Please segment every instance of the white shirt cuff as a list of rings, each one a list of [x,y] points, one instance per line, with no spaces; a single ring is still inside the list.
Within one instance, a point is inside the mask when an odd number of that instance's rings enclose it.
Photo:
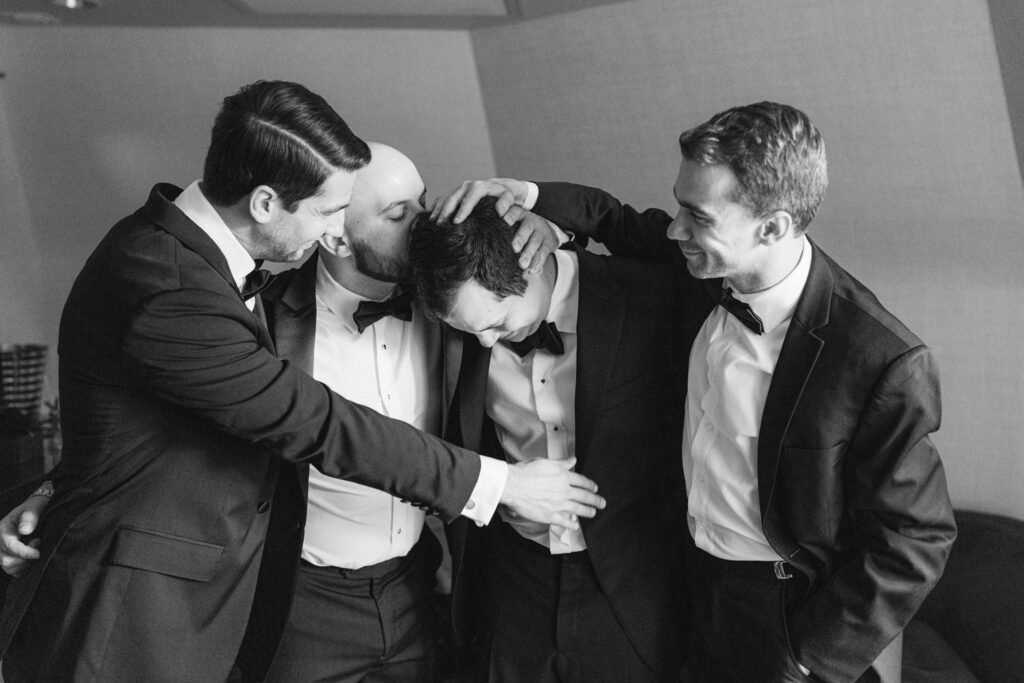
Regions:
[[[539,189],[536,183],[529,181],[524,181],[527,187],[526,196],[523,203],[523,208],[527,210],[532,210],[538,200],[539,194]]]
[[[505,487],[508,475],[508,463],[503,461],[481,455],[481,470],[476,484],[461,514],[482,526],[489,523],[496,510]]]

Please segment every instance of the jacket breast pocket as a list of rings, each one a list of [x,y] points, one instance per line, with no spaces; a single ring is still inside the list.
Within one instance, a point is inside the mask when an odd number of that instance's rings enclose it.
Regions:
[[[131,527],[123,527],[118,529],[110,564],[143,570],[194,581],[208,581],[213,577],[224,548],[218,545],[160,532]]]

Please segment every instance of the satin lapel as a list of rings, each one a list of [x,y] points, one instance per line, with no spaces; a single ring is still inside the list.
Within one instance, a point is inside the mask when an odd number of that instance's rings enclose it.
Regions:
[[[452,403],[455,397],[463,353],[463,334],[446,325],[441,324],[443,355],[442,364],[443,379],[442,394],[442,434],[448,434],[448,424],[452,409]]]
[[[824,344],[815,331],[828,324],[833,284],[833,276],[824,256],[812,242],[812,261],[807,282],[798,302],[771,381],[761,421],[758,444],[758,470],[761,512],[763,519],[773,498],[782,445],[798,403]]]
[[[579,295],[577,329],[577,354],[575,416],[577,471],[582,471],[595,430],[597,418],[608,381],[617,354],[626,312],[627,298],[621,295],[622,288],[604,259],[578,248],[579,276]]]
[[[462,342],[462,358],[458,378],[459,424],[463,446],[470,449],[479,450],[482,442],[482,429],[485,412],[485,397],[490,359],[490,349],[482,347],[471,335],[464,335]]]
[[[316,276],[318,256],[315,251],[312,256],[298,269],[293,274],[281,276],[290,278],[278,297],[269,297],[269,321],[280,358],[287,360],[311,376],[313,375],[316,320]]]

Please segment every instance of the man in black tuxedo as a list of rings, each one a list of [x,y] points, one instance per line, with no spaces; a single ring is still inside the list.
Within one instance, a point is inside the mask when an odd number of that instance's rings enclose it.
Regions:
[[[277,359],[256,293],[268,278],[257,267],[260,260],[294,261],[322,236],[339,234],[357,170],[367,162],[369,150],[322,98],[291,82],[257,82],[227,98],[215,124],[202,180],[184,190],[157,184],[144,207],[115,226],[92,254],[73,286],[62,316],[59,351],[64,453],[54,477],[57,495],[40,522],[39,561],[9,587],[0,624],[4,680],[223,681],[230,676],[261,680],[281,632],[302,536],[304,509],[293,462],[309,462],[325,474],[373,486],[426,505],[447,521],[463,513],[485,523],[500,501],[541,520],[570,523],[569,514],[589,515],[599,501],[584,478],[548,463],[506,469],[340,397],[292,365]],[[8,524],[3,531],[4,553],[30,550]]]
[[[460,369],[445,436],[456,442],[512,463],[543,458],[570,462],[599,485],[609,504],[598,517],[568,531],[524,520],[513,511],[500,510],[501,521],[487,528],[458,524],[451,526],[453,561],[453,618],[458,634],[475,653],[482,681],[677,681],[682,658],[683,618],[681,550],[677,530],[682,522],[682,479],[676,460],[682,413],[681,392],[668,368],[676,336],[676,275],[670,268],[570,249],[549,254],[538,273],[523,273],[511,245],[513,231],[485,201],[460,226],[418,219],[411,232],[410,257],[419,293],[428,308],[458,331],[446,345],[447,367]]]
[[[568,230],[602,240],[612,252],[674,262],[683,274],[685,332],[677,346],[676,357],[689,359],[682,459],[688,494],[688,526],[694,546],[687,556],[695,625],[689,674],[698,681],[852,681],[899,680],[899,644],[902,630],[940,576],[956,532],[940,458],[930,439],[940,422],[939,383],[930,350],[805,234],[827,187],[825,147],[820,135],[804,113],[788,106],[765,102],[725,111],[680,136],[682,161],[673,192],[680,209],[675,218],[655,208],[641,213],[597,189],[558,183],[532,184],[503,179],[466,184],[436,208],[444,216],[461,202],[457,221],[482,194],[503,194],[502,204],[522,203]]]
[[[281,274],[262,296],[278,354],[345,397],[436,435],[442,433],[442,327],[413,302],[408,283],[407,244],[411,223],[423,209],[424,184],[413,162],[396,148],[369,141],[372,159],[358,174],[341,236],[326,236],[303,266]],[[294,598],[280,646],[267,680],[288,683],[298,681],[434,680],[439,628],[436,612],[435,575],[443,550],[426,522],[425,512],[411,503],[363,485],[325,476],[318,469],[299,464],[300,480],[307,503],[305,532]]]

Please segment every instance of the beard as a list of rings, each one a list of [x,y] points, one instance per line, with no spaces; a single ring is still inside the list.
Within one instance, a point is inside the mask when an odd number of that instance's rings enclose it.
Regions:
[[[411,279],[411,269],[406,255],[398,256],[386,253],[372,245],[362,242],[351,240],[350,246],[357,269],[362,274],[382,282],[401,283],[409,283]]]

